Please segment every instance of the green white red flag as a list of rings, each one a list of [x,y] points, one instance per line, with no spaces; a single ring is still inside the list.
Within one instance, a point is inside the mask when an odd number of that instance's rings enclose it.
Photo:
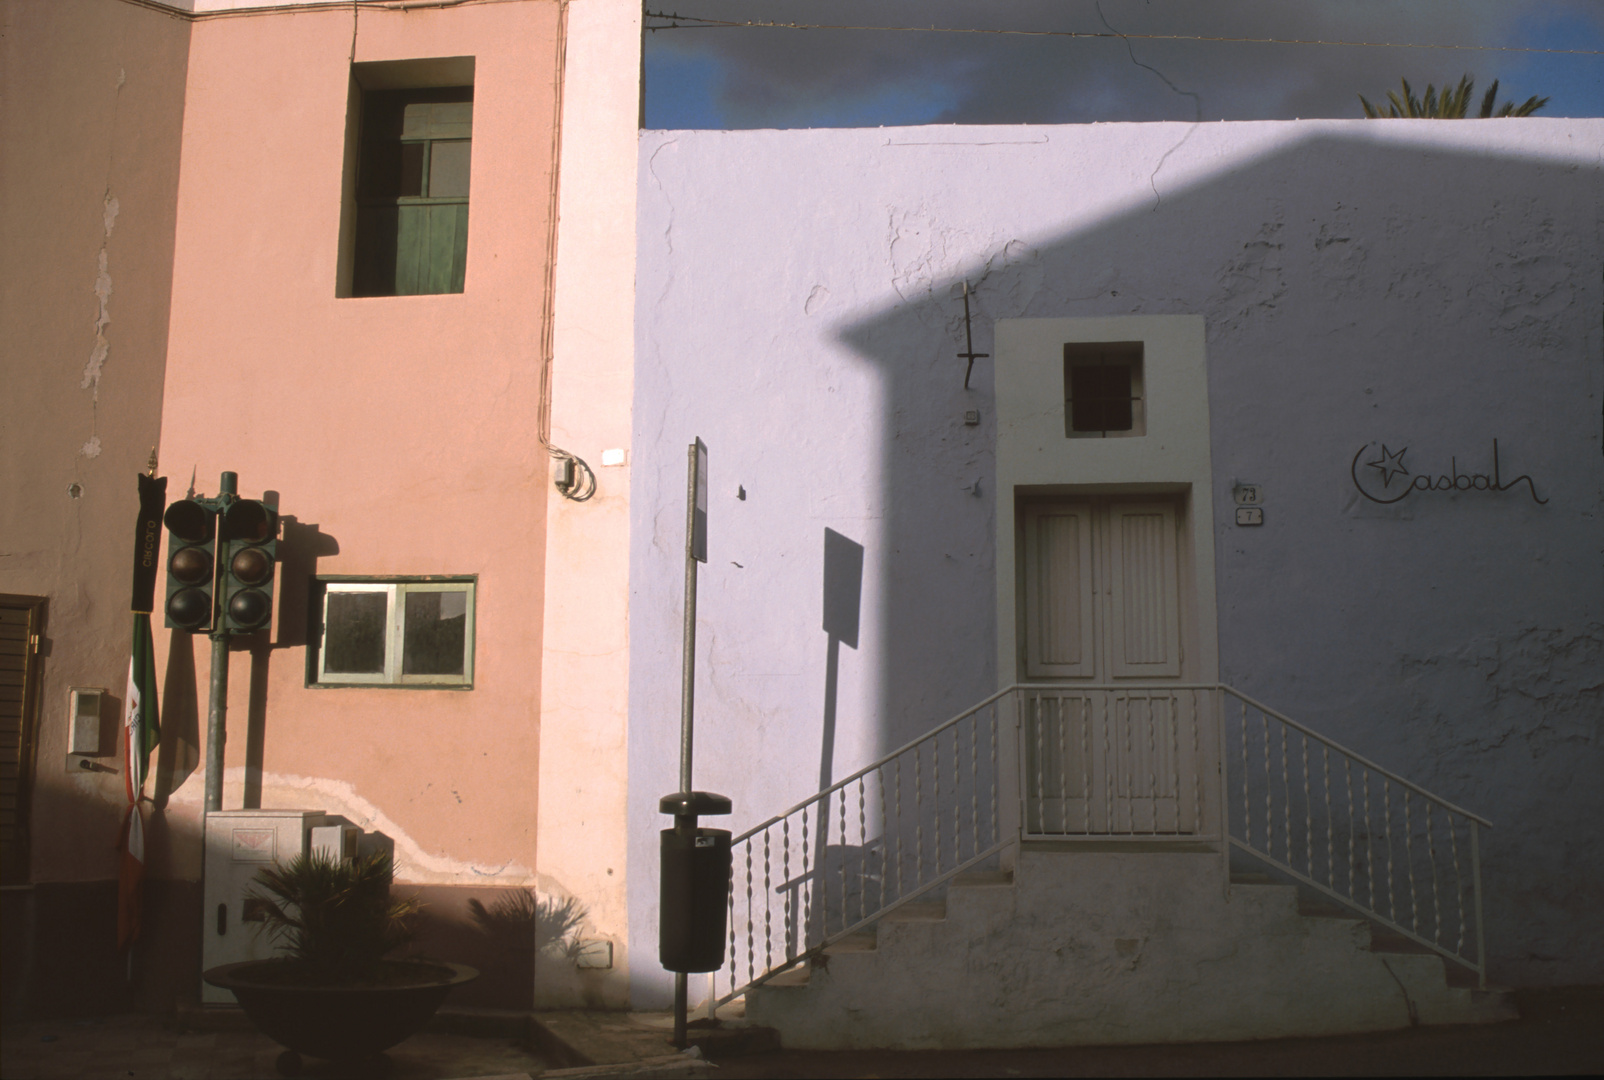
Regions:
[[[128,801],[119,838],[120,862],[119,868],[118,949],[127,949],[139,936],[142,919],[142,887],[146,858],[145,831],[140,803],[151,756],[160,739],[157,703],[155,665],[150,615],[153,606],[157,559],[160,545],[161,519],[165,501],[166,478],[139,476],[140,515],[136,533],[132,604],[134,619],[125,715],[125,789]]]

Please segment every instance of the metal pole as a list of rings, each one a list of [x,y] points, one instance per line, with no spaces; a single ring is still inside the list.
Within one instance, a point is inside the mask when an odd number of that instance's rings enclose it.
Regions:
[[[694,443],[689,447],[688,458],[685,588],[682,673],[682,725],[680,747],[679,789],[683,792],[692,791],[692,774],[697,568],[692,545],[695,523],[698,454]]]
[[[675,972],[674,1046],[679,1049],[684,1049],[687,1045],[688,983],[688,975],[683,972]]]
[[[204,809],[208,813],[222,809],[222,797],[229,663],[228,637],[223,632],[214,632],[211,638],[211,660]]]
[[[228,542],[223,534],[222,513],[218,513],[216,533],[211,643],[211,669],[210,676],[204,813],[222,810],[222,798],[229,664],[228,636],[221,623],[216,584],[221,580],[223,567],[227,565]],[[237,474],[231,471],[221,473],[218,500],[220,511],[225,510],[237,495]]]

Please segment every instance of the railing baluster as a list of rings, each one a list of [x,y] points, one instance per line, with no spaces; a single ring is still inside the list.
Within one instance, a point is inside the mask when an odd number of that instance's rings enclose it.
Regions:
[[[746,845],[746,900],[745,911],[748,981],[756,977],[755,963],[754,926],[752,916],[752,883],[753,877],[752,846],[749,841]]]
[[[1426,824],[1426,838],[1432,888],[1433,940],[1439,944],[1441,943],[1441,916],[1436,866],[1436,858],[1432,822],[1432,805],[1428,801],[1425,806]]]
[[[958,739],[958,730],[954,727],[953,734],[953,867],[964,861],[964,802],[961,798],[965,788],[962,779],[962,770],[959,766]]]
[[[1273,856],[1273,811],[1272,796],[1273,786],[1272,782],[1273,772],[1271,762],[1271,740],[1268,715],[1260,711],[1264,744],[1265,810],[1266,854]]]
[[[1173,782],[1174,801],[1175,805],[1173,829],[1178,834],[1181,830],[1181,794],[1182,786],[1179,753],[1179,728],[1178,698],[1172,693],[1166,699],[1168,703],[1171,761],[1171,778]]]
[[[1323,793],[1326,818],[1328,887],[1335,889],[1333,828],[1331,816],[1331,792],[1329,758],[1329,747],[1322,744],[1321,748],[1322,754]]]
[[[923,884],[923,846],[922,842],[924,817],[923,810],[922,771],[920,748],[917,743],[914,748],[915,794],[915,805],[914,809],[916,838],[915,849],[915,875],[914,884],[916,889]]]
[[[1159,793],[1157,787],[1157,764],[1156,760],[1157,748],[1152,692],[1148,691],[1145,696],[1148,740],[1147,764],[1150,811],[1150,835],[1157,835]]]
[[[1249,775],[1249,733],[1246,702],[1239,702],[1241,734],[1244,819],[1244,841],[1251,849],[1252,843]],[[1225,711],[1222,707],[1222,718]]]
[[[848,866],[847,801],[846,788],[843,784],[839,789],[839,808],[838,825],[840,840],[840,850],[838,858],[840,862],[841,896],[840,915],[843,932],[848,924]]]
[[[1111,712],[1112,695],[1106,692],[1099,691],[1103,706],[1104,757],[1102,773],[1103,786],[1105,797],[1105,816],[1103,832],[1114,833],[1114,786],[1117,775],[1117,767],[1111,726],[1115,722]]]
[[[989,721],[988,727],[990,742],[990,793],[992,836],[992,844],[999,843],[1001,834],[1001,810],[998,792],[998,730],[1001,724],[1002,706],[997,702],[988,711]]]
[[[764,961],[765,969],[773,966],[771,902],[772,892],[770,838],[772,830],[767,828],[763,830],[764,904],[764,940],[765,944]]]
[[[1091,723],[1088,697],[1084,693],[1077,698],[1080,705],[1080,736],[1077,742],[1080,750],[1082,780],[1080,802],[1082,810],[1081,833],[1089,835],[1092,831],[1091,811],[1092,801],[1091,768]]]
[[[1045,809],[1045,777],[1044,770],[1045,742],[1042,723],[1042,697],[1038,694],[1031,697],[1034,723],[1035,768],[1036,778],[1035,793],[1033,803],[1034,815],[1036,823],[1033,831],[1039,834],[1046,832]]]
[[[1308,735],[1302,735],[1301,748],[1303,779],[1303,803],[1305,810],[1305,845],[1306,863],[1305,872],[1311,878],[1314,874],[1313,855],[1312,814],[1312,797],[1311,793],[1308,760]]]
[[[1059,782],[1060,832],[1067,835],[1070,831],[1068,820],[1068,796],[1067,777],[1069,766],[1067,747],[1067,728],[1068,724],[1065,713],[1063,695],[1056,697],[1058,728],[1059,758],[1058,778]]]
[[[977,853],[981,850],[980,829],[980,820],[978,798],[979,787],[978,778],[978,734],[979,714],[974,714],[971,718],[971,829],[973,852]]]
[[[878,907],[883,908],[887,902],[887,891],[889,872],[888,862],[890,855],[889,819],[886,809],[886,800],[884,764],[880,764],[875,771],[879,798],[880,844],[881,854],[878,896]]]
[[[784,926],[785,946],[785,958],[788,963],[797,955],[795,928],[793,924],[793,901],[790,871],[790,819],[787,815],[781,822],[782,832],[782,877],[785,883],[785,891],[782,914]]]
[[[804,952],[811,947],[812,933],[813,869],[811,865],[811,847],[809,839],[808,818],[808,805],[804,804],[801,810],[802,840],[801,849],[803,867],[800,887],[803,911],[802,918],[802,948]]]
[[[1450,846],[1455,878],[1455,896],[1459,931],[1455,952],[1464,955],[1465,923],[1463,900],[1464,889],[1457,847],[1457,834],[1452,815],[1448,814]]]
[[[864,778],[860,776],[857,783],[858,791],[858,820],[860,832],[860,842],[858,864],[859,869],[858,880],[860,920],[866,916],[866,878],[868,854],[868,848],[866,832],[865,795]]]
[[[1292,803],[1290,795],[1290,786],[1288,762],[1288,751],[1289,729],[1284,725],[1279,725],[1281,733],[1281,763],[1283,778],[1283,813],[1284,822],[1283,845],[1287,864],[1292,865],[1293,856],[1291,846],[1292,840],[1291,825]]]
[[[1122,771],[1125,783],[1125,808],[1127,816],[1126,833],[1134,835],[1135,831],[1135,793],[1134,786],[1135,764],[1134,756],[1135,750],[1133,727],[1133,712],[1131,699],[1127,693],[1123,699],[1125,710],[1125,758]],[[1116,694],[1116,711],[1120,699]]]
[[[941,828],[942,821],[941,808],[941,773],[939,761],[939,737],[932,741],[931,757],[932,761],[933,789],[932,799],[934,810],[932,815],[935,862],[935,872],[939,876],[942,870],[943,846]]]
[[[1411,914],[1411,927],[1418,935],[1419,931],[1418,920],[1418,904],[1416,891],[1415,870],[1412,853],[1412,826],[1410,814],[1411,802],[1411,792],[1405,787],[1403,795],[1405,858],[1410,892]]]
[[[1385,824],[1385,830],[1387,850],[1387,887],[1390,917],[1396,923],[1396,908],[1394,896],[1393,850],[1390,815],[1390,780],[1384,777],[1383,784]]]
[[[1373,910],[1380,910],[1376,907],[1375,886],[1375,875],[1373,849],[1374,830],[1370,815],[1369,768],[1362,768],[1363,793],[1365,809],[1368,905]]]
[[[902,867],[904,855],[902,847],[903,841],[903,833],[901,821],[902,798],[901,779],[901,771],[902,757],[895,758],[893,805],[895,809],[897,854],[895,870],[896,878],[896,891],[899,901],[903,894],[903,886]]]
[[[1351,762],[1345,755],[1343,762],[1347,799],[1347,815],[1348,819],[1347,846],[1348,894],[1350,898],[1357,899],[1355,876],[1356,868],[1354,850],[1354,834],[1353,789],[1351,779]]]

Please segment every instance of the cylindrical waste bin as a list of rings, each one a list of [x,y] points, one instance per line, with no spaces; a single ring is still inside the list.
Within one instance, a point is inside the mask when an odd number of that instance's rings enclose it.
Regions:
[[[731,832],[724,830],[696,827],[699,814],[725,815],[731,813],[731,802],[726,796],[705,792],[685,791],[661,798],[660,811],[674,816],[675,828],[662,831],[660,845],[659,956],[665,969],[679,973],[708,972],[720,969],[723,963],[731,867]]]
[[[731,832],[719,829],[697,828],[688,830],[666,829],[661,832],[660,922],[659,947],[660,961],[666,970],[678,972],[709,972],[721,969],[725,958],[729,882],[731,873]]]

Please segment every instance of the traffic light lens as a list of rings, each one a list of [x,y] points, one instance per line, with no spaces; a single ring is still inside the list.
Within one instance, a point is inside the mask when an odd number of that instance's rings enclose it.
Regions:
[[[193,629],[206,625],[210,619],[211,597],[200,588],[189,587],[177,591],[168,598],[166,608],[168,617],[174,625],[186,629]]]
[[[260,585],[271,578],[273,571],[273,558],[261,548],[244,548],[232,557],[230,564],[230,568],[235,578],[246,585]]]
[[[188,543],[204,543],[212,538],[216,519],[212,512],[195,501],[186,499],[178,501],[169,506],[164,515],[164,521],[168,529],[180,539]]]
[[[258,629],[267,622],[270,614],[270,604],[266,593],[256,589],[245,589],[231,597],[228,604],[228,613],[233,622],[241,629]]]
[[[212,557],[205,549],[193,547],[181,548],[170,556],[169,569],[170,576],[187,585],[198,585],[210,580],[212,572]]]
[[[224,513],[224,538],[229,539],[240,539],[256,543],[266,539],[270,533],[270,518],[268,508],[261,502],[254,500],[243,500],[233,503]]]

